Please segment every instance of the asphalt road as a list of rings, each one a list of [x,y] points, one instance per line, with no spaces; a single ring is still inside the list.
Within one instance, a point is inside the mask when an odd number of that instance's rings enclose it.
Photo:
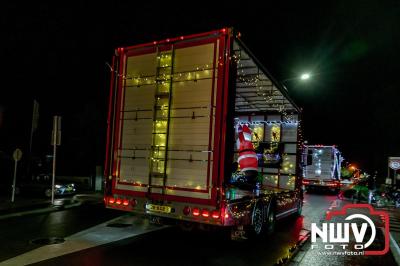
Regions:
[[[83,205],[77,208],[60,211],[41,214],[34,214],[21,217],[15,217],[3,220],[0,220],[0,262],[37,248],[42,245],[33,243],[30,241],[42,238],[55,237],[64,237],[70,235],[121,215],[121,213],[113,210],[105,209],[102,204],[91,204],[87,205]]]
[[[15,257],[5,265],[32,263],[37,262],[33,265],[233,265],[273,265],[281,258],[289,254],[289,248],[296,244],[304,233],[304,229],[310,229],[311,222],[319,222],[330,205],[335,200],[337,196],[329,195],[305,194],[305,199],[302,217],[288,219],[279,223],[273,236],[257,241],[233,242],[228,240],[223,233],[213,232],[199,232],[191,233],[183,232],[174,227],[156,227],[149,225],[139,217],[126,216],[134,222],[125,222],[116,220],[107,224],[114,223],[117,227],[108,227],[106,223],[83,233],[76,233],[116,217],[121,213],[91,205],[43,215],[29,216],[0,221],[0,227],[3,232],[0,236],[0,243],[8,243],[6,247],[0,248],[0,261]],[[31,240],[48,236],[67,237],[66,242],[58,245],[42,246],[30,243]],[[67,251],[57,257],[57,253],[63,245],[68,245]],[[87,244],[94,241],[98,244]],[[22,256],[16,256],[23,253],[27,253]]]

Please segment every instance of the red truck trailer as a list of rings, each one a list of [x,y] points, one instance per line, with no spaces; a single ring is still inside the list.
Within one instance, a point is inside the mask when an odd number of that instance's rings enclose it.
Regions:
[[[289,97],[285,88],[276,81],[242,42],[239,33],[229,27],[219,30],[116,49],[112,64],[108,122],[107,147],[105,165],[105,207],[146,215],[154,220],[176,222],[190,227],[195,225],[232,228],[233,236],[245,237],[273,231],[276,221],[292,214],[300,214],[302,207],[300,133],[300,110]],[[252,165],[249,169],[246,164]]]

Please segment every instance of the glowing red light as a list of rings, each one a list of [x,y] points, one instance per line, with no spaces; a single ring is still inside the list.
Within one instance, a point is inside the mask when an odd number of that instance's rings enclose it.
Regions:
[[[123,204],[124,206],[128,206],[129,204],[129,200],[125,199],[124,201],[123,199]]]
[[[214,210],[212,213],[212,218],[217,219],[221,218],[220,217],[220,211],[218,210]]]
[[[179,38],[182,40],[185,38],[182,36]]]
[[[193,208],[192,212],[193,216],[199,216],[200,215],[200,211],[199,208]]]
[[[191,210],[189,206],[185,206],[183,210],[183,214],[185,215],[189,215]]]
[[[224,34],[226,32],[226,28],[224,28],[221,30]]]
[[[111,204],[113,204],[115,201],[116,200],[112,197],[110,197],[108,202]]]
[[[310,183],[309,181],[305,180],[303,180],[302,183],[304,185],[306,185]]]
[[[118,199],[114,202],[119,205],[122,203],[121,199]]]
[[[209,217],[210,213],[209,214],[209,210],[205,209],[203,209],[201,213],[202,216],[205,217]]]
[[[171,39],[166,39],[166,42],[169,42],[170,40]]]
[[[152,43],[155,45],[158,43],[155,41]]]

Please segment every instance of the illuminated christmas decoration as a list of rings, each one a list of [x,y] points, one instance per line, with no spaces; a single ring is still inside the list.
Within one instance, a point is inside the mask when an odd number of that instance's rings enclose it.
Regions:
[[[273,125],[271,128],[271,141],[274,142],[279,142],[280,140],[280,134],[281,130],[280,126],[277,125]]]
[[[258,142],[263,140],[264,134],[264,126],[262,125],[255,125],[252,130],[253,131],[252,138],[252,142]]]
[[[145,83],[156,84],[156,90],[155,107],[153,127],[153,143],[150,161],[151,176],[164,175],[166,171],[166,166],[165,161],[166,155],[167,137],[169,128],[168,121],[169,123],[170,103],[169,97],[171,88],[171,77],[173,60],[171,52],[164,52],[157,56],[158,62],[157,74],[155,78],[155,83],[151,82],[149,77],[144,78]],[[137,78],[135,83],[143,85]]]

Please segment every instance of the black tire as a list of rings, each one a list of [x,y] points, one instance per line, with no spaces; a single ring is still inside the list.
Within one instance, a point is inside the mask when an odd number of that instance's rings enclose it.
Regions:
[[[266,220],[266,234],[269,235],[273,234],[275,230],[276,222],[275,210],[271,203],[267,213]]]
[[[249,232],[251,237],[258,237],[262,236],[266,228],[265,229],[264,216],[264,209],[262,204],[257,204],[253,212],[252,219],[252,224]]]
[[[250,238],[259,238],[265,235],[269,235],[273,233],[275,229],[275,220],[276,220],[274,208],[273,209],[272,204],[268,209],[266,215],[265,213],[265,209],[263,205],[261,204],[257,204],[253,212],[252,223],[248,231],[248,234]]]

